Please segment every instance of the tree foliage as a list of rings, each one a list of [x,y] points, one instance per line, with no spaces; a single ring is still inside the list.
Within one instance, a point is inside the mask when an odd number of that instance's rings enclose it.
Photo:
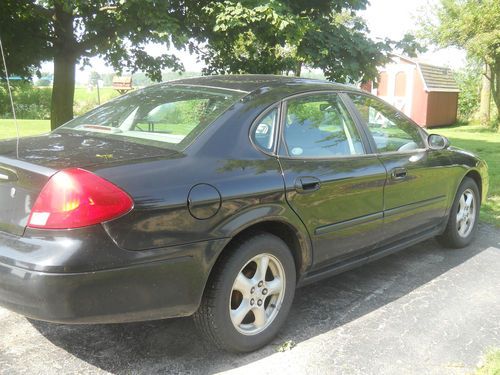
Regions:
[[[482,62],[490,67],[491,74],[490,78],[492,95],[497,108],[500,109],[500,0],[442,0],[434,13],[436,20],[426,27],[428,38],[442,47],[453,46],[465,49],[471,58]]]
[[[299,75],[302,66],[321,69],[328,79],[343,82],[352,82],[373,79],[377,76],[377,66],[387,61],[387,53],[396,48],[403,49],[411,54],[421,48],[412,37],[406,36],[404,40],[399,42],[371,40],[368,36],[368,30],[364,21],[356,15],[357,11],[366,8],[367,0],[300,1],[272,0],[264,3],[255,0],[237,1],[226,0],[221,2],[212,2],[204,7],[206,23],[210,26],[205,28],[207,45],[199,50],[206,65],[205,73],[292,73]]]
[[[367,6],[369,0],[270,0],[266,2],[255,0],[221,0],[215,1],[167,0],[1,0],[0,5],[0,31],[7,53],[7,61],[12,73],[27,76],[39,71],[42,61],[54,60],[54,71],[51,118],[53,128],[71,118],[75,81],[75,66],[80,63],[89,64],[91,57],[99,56],[116,70],[143,71],[153,80],[161,80],[161,70],[168,69],[179,71],[183,70],[182,62],[171,53],[148,54],[144,48],[151,43],[199,53],[206,64],[205,74],[222,73],[294,73],[299,75],[303,66],[322,69],[328,79],[344,82],[352,82],[376,78],[376,67],[386,61],[387,55],[394,47],[414,52],[418,47],[413,38],[407,37],[398,43],[388,40],[374,41],[369,38],[366,23],[355,14]]]
[[[52,100],[52,126],[57,126],[71,118],[75,76],[75,67],[77,63],[89,64],[89,57],[99,56],[119,72],[125,68],[133,72],[139,70],[146,72],[152,79],[161,80],[161,69],[182,70],[182,65],[178,58],[171,54],[165,53],[153,57],[144,51],[144,47],[151,42],[181,48],[187,44],[190,33],[186,19],[186,1],[122,0],[1,0],[0,5],[0,31],[7,53],[7,62],[12,74],[27,76],[39,71],[42,61],[54,60],[54,86]]]
[[[0,33],[7,48],[10,69],[12,73],[28,76],[40,67],[40,62],[52,60],[56,53],[61,52],[73,54],[79,62],[88,63],[90,57],[99,56],[119,72],[125,68],[133,71],[142,70],[159,80],[160,69],[169,68],[181,70],[182,65],[178,58],[171,54],[161,54],[153,57],[144,52],[144,47],[149,43],[160,43],[167,46],[171,45],[182,49],[188,41],[187,27],[184,23],[186,10],[183,1],[119,0],[38,0],[3,0],[0,4]],[[62,29],[65,16],[71,20],[70,29]]]
[[[460,91],[458,102],[458,116],[460,120],[467,121],[476,113],[479,107],[479,96],[481,79],[480,81],[481,68],[476,64],[469,64],[468,66],[460,70],[455,73],[455,80],[457,81]]]

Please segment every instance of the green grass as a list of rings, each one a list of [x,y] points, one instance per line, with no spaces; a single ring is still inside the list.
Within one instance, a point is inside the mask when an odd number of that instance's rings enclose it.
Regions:
[[[476,371],[476,375],[500,375],[500,349],[498,349],[490,352],[486,355],[485,359],[485,363]]]
[[[500,133],[492,131],[482,126],[476,125],[468,125],[466,126],[457,126],[445,128],[434,129],[430,129],[430,132],[439,133],[449,138],[452,145],[458,147],[471,151],[475,153],[487,162],[489,169],[489,194],[486,202],[483,206],[481,212],[481,219],[489,223],[500,226]]]
[[[29,136],[49,132],[50,130],[50,120],[17,120],[19,127],[19,132],[21,137]],[[14,120],[8,119],[0,119],[0,138],[12,138],[16,137],[16,128]]]
[[[94,108],[98,105],[97,91],[95,88],[90,91],[85,87],[77,87],[75,90],[74,107],[74,111],[75,115],[80,115],[85,113]],[[104,88],[100,88],[100,103],[102,104],[120,95],[116,90],[110,87],[106,87]]]

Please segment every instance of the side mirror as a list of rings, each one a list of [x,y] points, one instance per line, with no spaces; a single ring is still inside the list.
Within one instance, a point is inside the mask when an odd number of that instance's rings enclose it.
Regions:
[[[428,137],[428,144],[430,149],[435,150],[442,150],[447,148],[451,145],[450,144],[449,140],[445,137],[441,135],[437,134],[430,134]]]

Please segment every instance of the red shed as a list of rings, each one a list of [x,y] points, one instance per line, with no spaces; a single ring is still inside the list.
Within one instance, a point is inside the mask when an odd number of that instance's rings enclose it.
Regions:
[[[417,60],[401,56],[393,55],[391,62],[379,70],[378,87],[374,88],[369,84],[362,87],[382,98],[402,111],[423,127],[450,125],[456,122],[457,114],[459,89],[449,68],[436,66],[421,62]]]

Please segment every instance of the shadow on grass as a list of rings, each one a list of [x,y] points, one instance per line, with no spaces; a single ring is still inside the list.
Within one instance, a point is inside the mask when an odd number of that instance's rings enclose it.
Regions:
[[[279,346],[288,340],[298,343],[333,330],[370,313],[402,297],[492,246],[498,246],[499,238],[488,233],[480,233],[475,243],[467,248],[459,250],[442,249],[433,239],[357,269],[297,290],[296,297],[289,317],[279,336],[268,346],[252,354],[239,355],[218,351],[201,338],[190,318],[176,319],[139,323],[99,325],[62,325],[31,321],[32,325],[52,343],[84,361],[103,370],[118,374],[131,373],[163,373],[167,372],[212,373],[246,365],[274,354]],[[492,231],[491,227],[483,227],[480,231]]]

